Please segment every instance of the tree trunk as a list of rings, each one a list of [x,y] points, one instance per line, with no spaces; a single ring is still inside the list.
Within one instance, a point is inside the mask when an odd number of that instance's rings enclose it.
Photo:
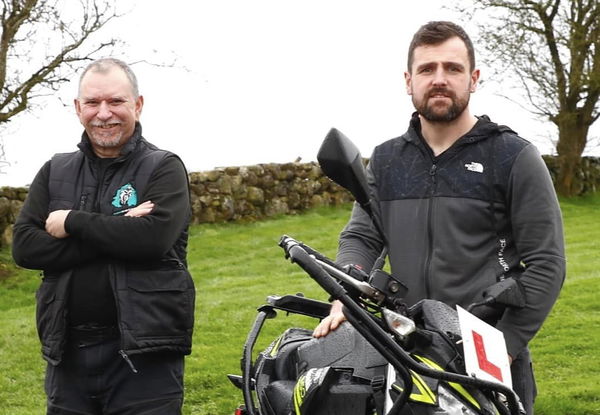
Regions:
[[[578,118],[582,115],[570,113],[571,114],[561,114],[558,118],[556,123],[559,131],[559,139],[557,144],[558,162],[558,168],[557,177],[555,185],[559,195],[567,197],[575,196],[580,194],[583,188],[580,175],[580,167],[582,154],[585,148],[589,126]]]

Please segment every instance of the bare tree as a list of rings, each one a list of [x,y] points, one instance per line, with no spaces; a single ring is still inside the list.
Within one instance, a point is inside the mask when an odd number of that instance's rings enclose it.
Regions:
[[[551,121],[558,128],[558,138],[556,146],[558,161],[557,189],[560,194],[570,196],[578,193],[581,185],[576,178],[582,154],[586,147],[590,127],[599,118],[600,78],[600,1],[593,0],[471,0],[475,7],[468,12],[485,18],[478,20],[479,31],[487,59],[491,66],[516,75],[531,112]]]
[[[0,128],[18,114],[35,108],[39,98],[56,92],[64,82],[68,82],[80,67],[117,43],[114,38],[93,41],[92,36],[118,15],[115,7],[110,0],[72,0],[68,1],[54,0],[0,0]]]

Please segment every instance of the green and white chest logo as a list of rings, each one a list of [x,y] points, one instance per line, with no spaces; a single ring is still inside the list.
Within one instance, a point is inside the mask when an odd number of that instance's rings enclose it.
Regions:
[[[115,195],[112,201],[112,205],[117,208],[129,207],[133,207],[137,205],[137,192],[129,182],[117,190]]]

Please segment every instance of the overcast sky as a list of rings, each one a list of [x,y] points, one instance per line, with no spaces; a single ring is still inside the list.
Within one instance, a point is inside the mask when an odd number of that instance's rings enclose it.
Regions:
[[[130,46],[114,55],[130,62],[142,58],[165,62],[177,55],[179,68],[168,68],[139,64],[134,65],[145,101],[141,120],[145,137],[158,146],[179,153],[190,171],[210,170],[216,167],[292,161],[299,157],[304,161],[315,160],[320,143],[331,127],[337,127],[356,143],[364,156],[369,156],[374,146],[405,131],[413,109],[403,81],[408,43],[418,27],[427,21],[445,19],[456,20],[456,16],[440,8],[444,1],[403,2],[395,0],[360,1],[346,0],[242,0],[186,1],[131,0],[131,13],[116,21],[107,29],[127,42]],[[24,185],[30,183],[40,166],[55,153],[75,150],[82,131],[71,104],[78,81],[74,79],[57,94],[70,105],[64,108],[57,98],[49,98],[40,112],[17,117],[3,136],[8,166],[1,166],[0,185]],[[499,86],[486,82],[489,71],[482,67],[483,86],[472,97],[472,113],[487,114],[496,122],[509,125],[545,153],[552,151],[548,139],[553,133],[551,125],[537,122],[517,106],[495,95]],[[467,30],[472,29],[468,22],[460,22]]]

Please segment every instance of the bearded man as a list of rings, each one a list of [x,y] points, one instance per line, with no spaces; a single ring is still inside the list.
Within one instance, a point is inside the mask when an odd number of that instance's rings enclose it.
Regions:
[[[187,172],[180,158],[149,143],[142,135],[140,120],[144,100],[138,89],[137,78],[128,65],[118,59],[106,58],[92,62],[81,75],[75,109],[84,130],[76,152],[56,155],[42,167],[32,183],[27,198],[14,227],[13,256],[19,266],[43,271],[43,278],[37,293],[37,326],[43,358],[48,362],[45,385],[48,415],[138,415],[147,414],[180,415],[183,401],[184,356],[191,353],[195,298],[194,283],[187,269],[186,254],[188,228],[191,212]]]
[[[409,307],[425,297],[464,307],[481,300],[481,292],[506,277],[518,278],[526,294],[526,306],[521,309],[508,308],[490,322],[503,332],[506,340],[515,392],[519,395],[528,414],[532,414],[536,391],[528,344],[540,328],[555,302],[565,276],[564,241],[560,209],[547,168],[535,147],[507,127],[491,122],[487,116],[473,116],[469,108],[469,98],[476,90],[480,74],[476,67],[472,41],[461,27],[451,22],[429,22],[417,31],[409,48],[406,87],[416,110],[405,134],[375,147],[367,171],[373,210],[379,218],[384,236],[378,233],[370,217],[356,204],[349,222],[341,234],[337,262],[341,265],[353,264],[368,272],[379,255],[386,240],[391,272],[409,288],[405,300]],[[324,336],[344,321],[340,302],[334,302],[331,313],[314,331],[315,338]]]

